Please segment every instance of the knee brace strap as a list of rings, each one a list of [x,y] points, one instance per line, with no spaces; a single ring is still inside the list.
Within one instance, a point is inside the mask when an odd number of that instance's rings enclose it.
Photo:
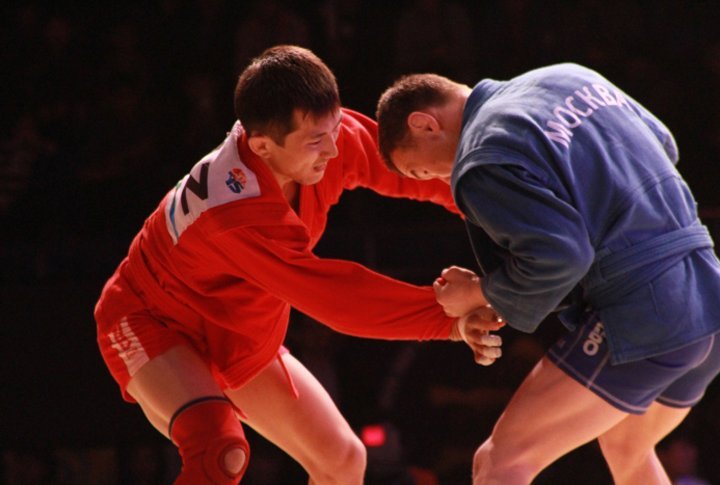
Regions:
[[[235,414],[232,404],[224,397],[210,397],[192,401],[180,408],[171,421],[170,436],[179,449],[183,463],[181,473],[174,485],[206,483],[222,485],[237,484],[247,468],[249,457],[249,446],[245,438],[242,426]],[[240,471],[235,473],[227,469],[225,462],[226,453],[239,448],[245,453],[245,461]]]

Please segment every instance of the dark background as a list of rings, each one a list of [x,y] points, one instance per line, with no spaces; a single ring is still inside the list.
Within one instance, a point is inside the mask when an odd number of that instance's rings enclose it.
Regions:
[[[720,8],[715,1],[531,1],[527,0],[362,2],[355,0],[274,1],[160,0],[144,2],[5,2],[0,9],[0,101],[0,358],[0,419],[1,483],[167,483],[177,467],[174,451],[144,420],[138,408],[123,402],[96,349],[92,311],[102,285],[125,254],[129,242],[161,197],[197,160],[220,142],[233,123],[232,90],[237,76],[248,60],[267,46],[290,42],[312,48],[336,72],[344,104],[371,116],[380,92],[402,72],[435,71],[471,85],[485,77],[504,79],[545,64],[573,60],[598,70],[659,116],[675,134],[681,153],[680,169],[696,195],[702,217],[717,235],[720,218],[720,29],[716,28]],[[468,483],[472,450],[488,433],[512,390],[560,329],[551,318],[532,338],[505,331],[506,357],[489,369],[474,366],[467,349],[457,344],[364,341],[335,334],[295,314],[288,339],[291,348],[324,382],[355,429],[377,422],[390,423],[399,434],[403,448],[392,449],[392,428],[385,447],[371,450],[369,483],[412,483],[380,479],[380,475],[430,473],[442,483]],[[379,198],[365,190],[346,194],[331,214],[329,228],[316,253],[351,259],[410,282],[426,284],[447,264],[474,265],[461,222],[435,206]],[[660,448],[670,467],[679,462],[709,481],[720,484],[720,467],[711,454],[720,441],[719,390],[715,384],[704,401]],[[559,461],[537,483],[610,483],[594,443]],[[288,459],[250,432],[253,456],[247,483],[303,483],[303,474]]]

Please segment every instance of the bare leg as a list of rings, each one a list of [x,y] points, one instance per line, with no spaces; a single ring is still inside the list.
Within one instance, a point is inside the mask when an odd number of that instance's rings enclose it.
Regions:
[[[183,405],[197,398],[208,396],[223,396],[223,392],[218,386],[206,364],[190,347],[182,346],[177,346],[147,363],[137,372],[129,384],[127,390],[138,402],[146,416],[153,426],[168,438],[168,425],[174,413]]]
[[[147,418],[156,429],[169,439],[169,424],[172,417],[180,407],[195,399],[212,396],[224,397],[223,393],[215,381],[205,362],[197,354],[194,350],[186,346],[177,346],[147,363],[138,371],[128,385],[128,391],[138,402]],[[225,470],[232,474],[238,474],[246,467],[247,456],[241,447],[225,451],[222,461]],[[186,471],[185,455],[183,456],[183,475]],[[185,477],[185,480],[195,481],[197,479]],[[206,432],[213,433],[214,429],[205,429]]]
[[[668,407],[655,402],[643,416],[630,415],[617,425],[599,437],[599,442],[604,455],[613,476],[614,482],[619,485],[642,483],[647,484],[670,484],[670,481],[655,452],[655,447],[658,442],[682,422],[689,412],[690,408],[681,409]]]
[[[550,464],[570,451],[598,437],[624,419],[628,414],[615,408],[568,376],[547,359],[543,357],[516,392],[498,421],[491,436],[476,452],[473,465],[473,484],[529,484],[536,475]]]
[[[253,380],[241,388],[226,391],[226,395],[247,415],[247,424],[285,451],[303,466],[308,473],[312,484],[338,484],[349,485],[362,483],[366,464],[366,452],[363,446],[322,386],[300,362],[287,353],[283,360],[299,392],[299,399],[294,399],[289,390],[287,379],[279,362],[275,361]]]

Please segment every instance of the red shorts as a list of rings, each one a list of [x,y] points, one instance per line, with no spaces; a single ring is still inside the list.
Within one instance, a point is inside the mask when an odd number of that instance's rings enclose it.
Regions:
[[[130,402],[136,402],[127,392],[127,385],[135,374],[145,363],[179,345],[185,345],[195,349],[208,365],[220,387],[224,389],[241,387],[270,363],[288,352],[281,342],[267,342],[260,349],[253,350],[243,335],[222,327],[207,324],[198,320],[180,323],[149,309],[142,294],[134,288],[126,270],[128,262],[124,262],[105,286],[95,311],[98,344],[103,358],[113,377],[119,385],[124,399]],[[293,383],[289,381],[289,388],[294,392]]]

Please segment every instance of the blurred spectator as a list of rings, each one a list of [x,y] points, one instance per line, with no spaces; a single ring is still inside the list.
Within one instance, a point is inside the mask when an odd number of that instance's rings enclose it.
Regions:
[[[401,364],[400,368],[389,366],[388,378],[396,378],[398,382],[390,415],[405,439],[409,463],[432,470],[436,473],[441,483],[465,483],[469,478],[474,451],[490,432],[495,421],[521,381],[545,351],[541,343],[535,336],[503,334],[506,341],[502,358],[491,367],[482,367],[474,363],[471,354],[456,344],[445,342],[417,345],[410,359],[401,352],[396,362]],[[393,370],[401,372],[398,376],[393,376]]]
[[[361,0],[322,0],[318,7],[321,20],[321,35],[317,42],[317,50],[333,69],[336,74],[351,71],[359,70],[357,63],[359,52],[363,47],[361,43],[363,27],[363,13],[368,9],[364,9]]]
[[[359,433],[361,439],[367,450],[367,469],[365,478],[367,483],[375,485],[417,485],[421,477],[425,482],[437,479],[432,472],[415,467],[409,467],[406,462],[406,458],[401,435],[396,426],[389,422],[379,422],[370,424],[362,427]]]
[[[168,187],[157,187],[158,165],[162,163],[158,143],[157,131],[162,126],[152,108],[152,102],[144,84],[127,79],[117,79],[105,86],[96,102],[96,109],[99,114],[95,119],[81,153],[81,157],[86,162],[77,174],[76,184],[81,184],[83,199],[76,215],[84,229],[96,234],[106,230],[108,234],[115,234],[125,229],[124,223],[132,223],[141,202],[154,198],[158,191],[165,191]],[[105,217],[101,214],[125,214],[127,221]],[[128,187],[133,187],[132,200],[128,205]],[[153,190],[148,195],[148,188]]]
[[[678,436],[670,439],[660,444],[658,451],[658,456],[666,470],[670,479],[674,485],[709,485],[711,483],[698,475],[698,450],[697,445],[686,437]]]
[[[389,73],[387,67],[379,68],[379,59],[391,60],[387,45],[392,45],[392,30],[397,23],[395,11],[399,8],[393,4],[370,3],[359,0],[320,0],[318,7],[317,25],[313,42],[314,49],[331,67],[337,77],[342,101],[347,106],[368,115],[373,116],[378,93],[389,83]]]
[[[107,31],[101,35],[103,55],[98,67],[102,74],[102,80],[107,83],[123,79],[131,80],[138,85],[147,85],[150,81],[149,76],[152,72],[150,67],[154,59],[147,57],[150,53],[145,50],[145,44],[143,39],[144,31],[143,27],[146,21],[142,10],[136,9],[129,9],[124,16],[110,21],[107,26]]]
[[[54,475],[51,482],[55,485],[92,485],[100,483],[104,485],[118,485],[118,473],[117,453],[112,448],[96,449],[74,449],[63,447],[53,451],[53,459],[55,466]],[[151,485],[146,482],[138,481],[136,485]]]
[[[234,116],[225,109],[231,96],[229,91],[222,92],[222,81],[208,72],[198,71],[188,73],[178,79],[178,92],[172,102],[177,115],[171,122],[172,129],[163,130],[161,134],[162,156],[166,159],[167,177],[176,177],[178,170],[187,170],[201,157],[207,152],[207,148],[217,142],[217,134],[228,131],[234,122]]]
[[[31,177],[39,160],[45,158],[53,156],[57,151],[57,147],[54,141],[40,134],[37,120],[32,113],[24,113],[17,122],[7,134],[7,138],[0,139],[0,216],[5,214],[13,205],[17,199],[23,195],[33,184]]]
[[[161,446],[156,444],[144,443],[134,443],[123,448],[120,456],[122,468],[120,475],[120,483],[123,485],[159,485],[163,483],[163,479],[165,475],[172,476],[176,475],[180,468],[174,470],[175,474],[164,473],[166,466]]]
[[[694,49],[685,53],[686,57],[684,68],[678,74],[684,83],[679,86],[677,77],[671,98],[677,108],[670,119],[680,130],[680,149],[681,163],[678,167],[684,174],[695,191],[701,210],[720,206],[720,192],[716,187],[716,182],[720,177],[720,93],[717,88],[720,84],[720,35],[713,38],[700,38]]]
[[[174,183],[178,167],[190,167],[235,119],[229,104],[236,75],[249,59],[277,42],[312,46],[337,74],[344,103],[371,115],[380,91],[400,72],[429,70],[470,82],[485,77],[503,78],[551,62],[580,61],[622,80],[630,94],[660,114],[676,134],[681,154],[679,168],[688,179],[704,211],[720,205],[720,90],[720,40],[716,24],[718,2],[630,1],[617,6],[598,0],[573,2],[525,0],[364,2],[357,0],[284,1],[172,0],[83,4],[31,1],[0,5],[1,118],[0,126],[0,280],[5,286],[32,284],[42,303],[58,297],[50,282],[68,285],[67,300],[77,286],[94,287],[96,275],[106,276],[151,205]],[[443,483],[467,483],[469,457],[512,392],[537,352],[537,342],[521,338],[507,340],[504,357],[491,369],[476,367],[465,350],[451,344],[368,343],[344,337],[301,317],[291,327],[287,341],[358,425],[389,420],[399,433],[405,460],[418,466],[414,475]],[[447,263],[441,256],[462,263],[464,246],[443,252],[427,228],[441,220],[437,211],[401,203],[393,205],[393,217],[426,229],[422,232],[374,231],[376,199],[358,190],[336,208],[349,225],[363,227],[364,250],[348,237],[325,240],[327,252],[358,251],[356,256],[410,275]],[[693,415],[703,432],[663,444],[662,456],[720,484],[715,450],[720,430],[718,390],[714,389]],[[0,482],[16,484],[59,483],[59,456],[48,450],[4,450]],[[153,482],[158,461],[171,469],[169,458],[150,448],[124,449],[121,436],[108,446],[120,446],[123,483]],[[288,483],[303,473],[278,462],[285,455],[257,444],[248,483]],[[78,304],[47,321],[31,319],[36,326],[71,332],[92,327],[90,309]],[[40,362],[5,374],[3,385],[12,388],[45,378],[36,369],[47,369]],[[68,421],[87,418],[69,401],[55,409]],[[590,464],[596,450],[590,449],[560,466],[581,470],[577,463]],[[78,427],[75,442],[93,441],[94,430]],[[38,343],[38,354],[52,355],[56,340]],[[84,344],[73,351],[99,359],[93,346]],[[569,476],[550,470],[538,483]],[[401,250],[419,239],[423,239],[411,254]],[[705,223],[720,228],[718,215]],[[15,419],[9,407],[5,419]]]
[[[286,340],[286,344],[292,352],[318,380],[328,392],[339,408],[343,408],[343,397],[340,391],[338,371],[338,360],[341,356],[343,348],[349,337],[340,334],[310,317],[298,312],[294,312]]]
[[[473,64],[476,53],[475,49],[476,43],[473,37],[473,29],[468,12],[462,4],[443,2],[439,0],[415,0],[400,12],[396,34],[393,71],[398,74],[405,74],[415,72],[437,72],[463,82],[472,82],[475,78]]]
[[[2,483],[17,485],[44,485],[51,482],[53,477],[52,460],[49,454],[41,451],[33,450],[24,450],[20,451],[5,451],[2,456]]]
[[[477,50],[476,75],[470,80],[473,84],[479,79],[488,77],[502,79],[518,75],[522,71],[561,60],[572,60],[575,52],[572,48],[579,43],[573,41],[560,45],[557,37],[562,33],[575,28],[579,19],[572,18],[566,22],[562,22],[563,17],[573,10],[573,4],[556,0],[548,0],[541,2],[529,0],[491,0],[474,4],[472,27],[476,35]]]
[[[258,55],[267,48],[279,44],[292,44],[310,48],[311,39],[307,23],[305,19],[296,13],[282,0],[254,0],[248,4],[243,16],[244,20],[237,26],[235,34],[235,72],[239,73],[251,59]]]

